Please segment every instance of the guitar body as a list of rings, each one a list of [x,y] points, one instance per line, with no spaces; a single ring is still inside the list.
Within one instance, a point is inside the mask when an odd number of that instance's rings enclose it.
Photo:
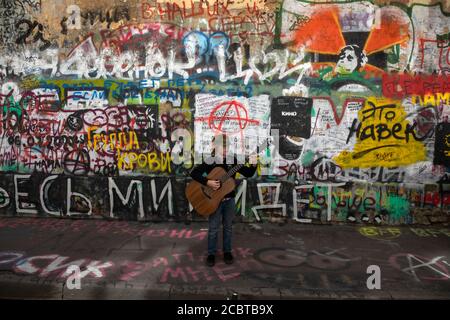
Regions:
[[[208,187],[194,180],[187,185],[185,193],[187,198],[199,215],[208,216],[212,214],[216,211],[224,197],[235,188],[235,182],[233,178],[229,178],[224,181],[219,189],[215,191]],[[208,174],[207,179],[212,180],[219,180],[227,173],[222,167],[216,167]]]

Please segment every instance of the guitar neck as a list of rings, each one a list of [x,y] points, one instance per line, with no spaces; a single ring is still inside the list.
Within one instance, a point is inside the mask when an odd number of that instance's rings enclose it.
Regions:
[[[244,164],[238,164],[234,166],[220,179],[222,183],[223,182],[227,180],[227,179],[231,177],[236,173],[243,167],[244,167]],[[267,142],[264,141],[258,145],[256,150],[257,150]]]
[[[239,164],[237,165],[236,165],[231,169],[228,171],[226,175],[223,175],[225,176],[221,179],[222,181],[222,182],[226,180],[231,177],[241,169],[244,165],[243,164]]]

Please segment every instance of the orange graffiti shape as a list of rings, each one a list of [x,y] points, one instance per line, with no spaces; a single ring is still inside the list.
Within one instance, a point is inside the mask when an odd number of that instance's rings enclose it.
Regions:
[[[345,46],[345,40],[342,34],[340,24],[336,12],[329,9],[327,10],[321,10],[313,14],[310,20],[298,28],[295,34],[294,41],[296,47],[304,47],[306,51],[327,54],[339,54],[341,48]]]

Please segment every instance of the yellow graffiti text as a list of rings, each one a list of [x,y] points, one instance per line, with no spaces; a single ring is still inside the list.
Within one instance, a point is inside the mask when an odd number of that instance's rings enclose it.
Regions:
[[[435,107],[440,105],[443,104],[449,105],[450,103],[450,92],[448,92],[444,94],[440,93],[434,94],[427,94],[422,97],[422,96],[417,95],[413,95],[412,98],[411,102],[414,104],[420,104],[420,106],[430,106],[430,105]]]
[[[143,169],[147,169],[152,172],[171,172],[171,157],[170,153],[164,153],[150,152],[146,153],[126,152],[121,152],[119,149],[117,156],[118,162],[117,162],[119,170],[133,170],[137,168]]]
[[[139,144],[137,136],[135,131],[122,132],[105,134],[106,133],[94,133],[97,127],[88,128],[87,136],[88,134],[88,148],[97,151],[101,150],[105,151],[109,149],[111,151],[115,150],[119,151],[130,150],[139,150]]]
[[[367,99],[364,107],[359,110],[358,115],[358,119],[354,119],[349,131],[347,139],[347,145],[350,141],[354,142],[353,150],[346,149],[336,156],[334,160],[337,164],[343,168],[350,168],[354,167],[367,168],[377,166],[388,167],[405,166],[420,161],[426,160],[426,149],[422,142],[433,134],[432,128],[427,132],[423,134],[419,134],[416,129],[416,123],[412,124],[407,120],[406,113],[400,101],[382,98],[376,98],[372,97]],[[357,138],[352,140],[353,136]]]

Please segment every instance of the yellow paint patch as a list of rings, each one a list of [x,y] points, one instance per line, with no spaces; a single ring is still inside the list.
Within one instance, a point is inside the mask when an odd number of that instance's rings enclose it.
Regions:
[[[406,113],[400,101],[383,98],[376,98],[372,97],[367,99],[363,107],[358,113],[358,119],[355,119],[350,129],[348,140],[354,135],[356,135],[356,141],[353,150],[345,150],[335,157],[334,161],[343,168],[348,168],[357,167],[364,168],[380,166],[387,167],[405,166],[420,161],[426,160],[426,150],[422,142],[418,141],[424,137],[415,133],[415,126],[405,119]]]
[[[449,105],[450,103],[450,92],[446,92],[445,94],[441,93],[433,94],[428,94],[423,96],[413,95],[412,98],[412,103],[415,104],[419,104],[422,106],[428,106],[430,105],[435,107],[440,105],[443,104]]]

